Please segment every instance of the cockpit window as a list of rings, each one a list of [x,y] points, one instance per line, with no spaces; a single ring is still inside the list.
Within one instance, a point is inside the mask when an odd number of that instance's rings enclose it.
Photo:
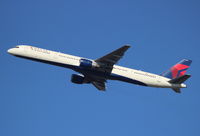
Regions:
[[[19,46],[14,47],[17,48],[19,48]]]

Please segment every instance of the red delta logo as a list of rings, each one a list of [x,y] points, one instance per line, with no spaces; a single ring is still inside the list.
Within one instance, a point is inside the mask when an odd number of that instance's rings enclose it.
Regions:
[[[182,76],[186,73],[186,71],[189,67],[189,66],[182,64],[179,64],[175,65],[175,66],[171,68],[172,76],[174,78]]]

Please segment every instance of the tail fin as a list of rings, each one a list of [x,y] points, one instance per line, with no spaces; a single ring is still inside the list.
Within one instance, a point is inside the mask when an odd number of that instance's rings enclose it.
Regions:
[[[190,65],[192,62],[192,60],[184,59],[182,60],[176,64],[168,70],[162,74],[161,75],[168,78],[173,79],[177,78],[181,76],[185,75],[186,71],[190,66]]]

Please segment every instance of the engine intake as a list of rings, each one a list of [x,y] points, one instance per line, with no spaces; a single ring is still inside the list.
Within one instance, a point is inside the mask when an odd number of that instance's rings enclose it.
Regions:
[[[85,59],[80,59],[80,67],[87,68],[95,68],[100,66],[95,62],[91,60]]]

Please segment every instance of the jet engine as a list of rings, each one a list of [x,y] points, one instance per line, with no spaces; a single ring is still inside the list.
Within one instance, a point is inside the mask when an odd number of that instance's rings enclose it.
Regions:
[[[84,82],[85,77],[82,75],[72,74],[71,78],[71,82],[77,84],[83,84]]]
[[[86,59],[80,59],[80,67],[85,68],[96,68],[100,66],[94,61]]]

